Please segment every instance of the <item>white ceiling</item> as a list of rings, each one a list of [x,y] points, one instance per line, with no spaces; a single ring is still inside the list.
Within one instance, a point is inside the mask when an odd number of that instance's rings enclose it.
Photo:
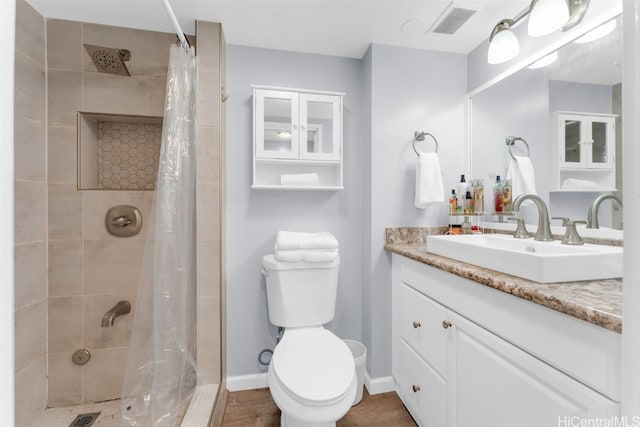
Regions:
[[[530,0],[469,0],[461,1],[429,0],[413,1],[391,0],[169,0],[185,33],[194,35],[196,19],[223,23],[227,43],[266,48],[361,58],[370,43],[377,43],[467,54],[488,37],[494,25],[501,19],[514,17],[528,7]],[[160,0],[26,0],[45,17],[80,21],[168,32],[175,32]],[[450,6],[476,9],[478,10],[455,35],[424,34]],[[403,23],[416,18],[408,27],[413,34],[402,33]]]

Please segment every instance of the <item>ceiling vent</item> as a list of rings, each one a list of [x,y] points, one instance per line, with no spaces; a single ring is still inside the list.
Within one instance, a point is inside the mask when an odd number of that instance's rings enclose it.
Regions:
[[[440,19],[438,24],[432,30],[433,33],[438,34],[453,35],[466,23],[468,19],[476,13],[476,10],[457,7],[453,7],[444,12]]]

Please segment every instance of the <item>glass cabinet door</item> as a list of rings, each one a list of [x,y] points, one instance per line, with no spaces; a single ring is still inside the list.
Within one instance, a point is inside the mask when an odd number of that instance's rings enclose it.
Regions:
[[[341,155],[341,127],[340,118],[341,100],[340,96],[300,93],[300,159],[331,160],[339,160]]]
[[[598,168],[606,168],[610,167],[614,160],[612,151],[613,147],[613,143],[611,140],[615,135],[612,128],[614,122],[610,119],[593,119],[591,122],[591,138],[590,142],[591,148],[591,167]]]
[[[265,158],[296,159],[299,151],[298,116],[298,95],[292,92],[256,89],[254,98],[256,119],[255,121],[256,157]]]
[[[582,148],[582,142],[585,136],[583,134],[584,132],[582,118],[566,117],[562,118],[563,139],[564,143],[563,150],[563,157],[562,166],[567,167],[584,167],[586,165]]]

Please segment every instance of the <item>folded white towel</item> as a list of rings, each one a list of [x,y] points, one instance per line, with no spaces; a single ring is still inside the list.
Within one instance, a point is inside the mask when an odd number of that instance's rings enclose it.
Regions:
[[[319,177],[317,173],[304,173],[300,174],[282,174],[280,177],[281,185],[286,186],[319,186]]]
[[[563,181],[561,187],[562,189],[583,190],[594,190],[599,188],[598,184],[593,181],[589,180],[584,180],[572,178],[568,178]]]
[[[512,198],[514,199],[520,195],[525,194],[537,194],[535,183],[535,175],[533,166],[529,157],[527,156],[514,156],[516,159],[511,159],[506,177],[506,179],[512,179]]]
[[[336,238],[329,232],[309,233],[300,232],[278,231],[276,237],[275,250],[296,250],[300,249],[311,250],[331,250],[338,249],[339,244]]]
[[[327,250],[329,251],[317,250],[275,250],[274,256],[276,260],[286,262],[329,262],[338,258],[339,249]]]
[[[432,204],[444,202],[444,192],[440,164],[439,159],[436,153],[419,153],[416,169],[416,180],[415,199],[414,201],[415,207],[423,209]]]

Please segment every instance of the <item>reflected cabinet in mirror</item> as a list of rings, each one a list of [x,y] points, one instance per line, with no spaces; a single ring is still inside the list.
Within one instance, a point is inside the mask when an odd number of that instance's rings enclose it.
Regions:
[[[342,189],[342,107],[343,93],[311,91],[257,86],[253,86],[254,114],[254,178],[252,188],[263,189]]]
[[[534,171],[536,192],[547,203],[551,217],[568,217],[574,220],[586,220],[590,208],[598,196],[609,192],[622,199],[622,184],[621,177],[622,159],[621,122],[623,118],[621,105],[622,77],[622,21],[620,16],[613,19],[616,29],[599,39],[586,43],[570,42],[557,50],[557,60],[550,65],[538,68],[534,63],[515,72],[470,97],[470,155],[472,176],[493,183],[498,175],[504,178],[513,162],[505,142],[507,136],[520,137],[530,145],[529,158]],[[622,210],[614,203],[608,201],[599,208],[600,227],[622,229]],[[532,207],[525,206],[519,214],[529,223],[537,223],[537,214]],[[516,157],[525,155],[526,148],[522,143],[511,147]],[[485,206],[485,211],[490,212],[490,206]],[[518,190],[513,186],[514,196]]]

